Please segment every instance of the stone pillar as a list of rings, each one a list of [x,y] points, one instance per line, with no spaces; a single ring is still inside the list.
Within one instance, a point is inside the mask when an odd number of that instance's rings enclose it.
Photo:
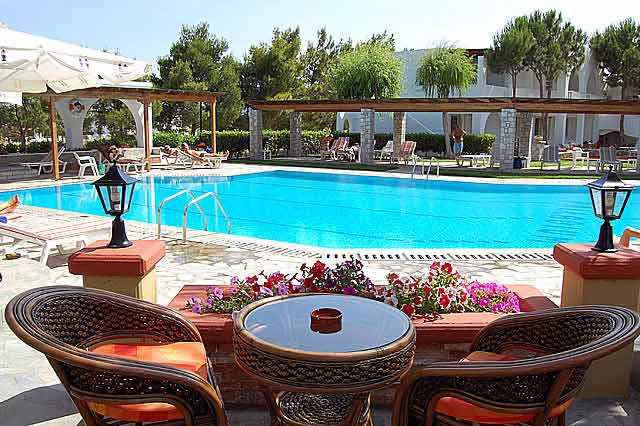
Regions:
[[[66,150],[79,150],[83,148],[83,123],[90,108],[99,99],[95,98],[89,99],[85,98],[81,99],[75,99],[67,98],[55,102],[56,108],[63,124],[65,132],[66,146]]]
[[[302,157],[302,143],[301,139],[302,133],[301,134],[302,112],[292,112],[289,114],[290,130],[290,137],[289,152],[289,156],[294,157]]]
[[[263,146],[262,123],[262,111],[251,108],[250,107],[248,112],[249,120],[250,146],[250,158],[254,160],[259,160],[263,159]]]
[[[406,134],[406,112],[393,112],[393,158],[399,158],[402,144],[405,142]]]
[[[364,164],[373,164],[373,153],[375,141],[375,109],[363,108],[361,111],[360,143],[359,152],[360,162]]]
[[[533,121],[533,114],[528,112],[519,112],[517,115],[517,135],[518,147],[517,156],[531,158],[531,149]]]
[[[500,133],[496,141],[496,145],[493,151],[492,163],[499,162],[501,170],[512,170],[516,136],[516,109],[503,109],[501,112],[501,120]]]

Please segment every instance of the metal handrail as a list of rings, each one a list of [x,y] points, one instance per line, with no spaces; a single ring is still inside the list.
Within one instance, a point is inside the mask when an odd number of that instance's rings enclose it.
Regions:
[[[433,160],[438,160],[433,156],[429,159],[429,164],[426,175],[426,180],[430,179],[429,178],[429,175],[431,171],[433,163]],[[418,165],[417,161],[418,160],[414,159],[413,168],[412,167],[411,178],[413,179],[415,174],[415,170]],[[425,174],[425,165],[424,161],[422,162],[421,163],[421,175],[424,176]],[[436,162],[436,174],[439,178],[440,172],[440,166],[439,162]]]
[[[231,225],[231,221],[224,207],[220,201],[217,195],[213,192],[207,192],[202,195],[198,197],[193,199],[185,205],[183,212],[183,242],[186,242],[187,224],[187,214],[190,206],[194,204],[202,211],[199,205],[199,201],[205,198],[209,197],[213,197],[216,203],[221,210],[227,222],[227,231],[230,235],[232,226]],[[205,224],[205,230],[207,230],[206,227],[206,221]]]
[[[162,200],[157,210],[157,228],[158,240],[161,236],[161,210],[165,203],[174,199],[180,196],[180,195],[187,194],[192,200],[197,199],[190,190],[186,189],[178,192]],[[197,207],[203,217],[203,221],[205,230],[207,230],[208,224],[208,220],[203,210],[199,204],[197,204]]]

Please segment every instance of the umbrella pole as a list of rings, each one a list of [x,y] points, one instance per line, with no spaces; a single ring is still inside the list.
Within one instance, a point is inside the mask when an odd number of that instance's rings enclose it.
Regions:
[[[60,180],[59,166],[58,151],[57,130],[56,117],[55,102],[53,97],[49,97],[49,103],[50,125],[51,139],[52,151],[53,173],[55,180]]]

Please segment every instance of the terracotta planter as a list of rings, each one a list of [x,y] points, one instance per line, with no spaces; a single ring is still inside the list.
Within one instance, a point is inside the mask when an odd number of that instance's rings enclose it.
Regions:
[[[254,405],[263,403],[263,398],[256,383],[240,372],[234,363],[232,341],[232,320],[230,314],[195,314],[184,307],[187,300],[193,297],[204,298],[207,286],[194,286],[184,286],[168,306],[178,311],[194,323],[202,335],[208,354],[213,364],[225,403]],[[424,365],[435,360],[456,360],[466,356],[470,344],[478,332],[490,322],[506,314],[480,313],[457,313],[443,315],[436,319],[414,318],[417,344],[414,367]],[[558,307],[533,286],[523,285],[507,285],[509,289],[515,292],[520,299],[521,309],[526,312]],[[380,404],[391,404],[395,389],[391,388],[384,391],[373,394],[373,402]],[[218,286],[226,292],[231,288],[227,286]]]

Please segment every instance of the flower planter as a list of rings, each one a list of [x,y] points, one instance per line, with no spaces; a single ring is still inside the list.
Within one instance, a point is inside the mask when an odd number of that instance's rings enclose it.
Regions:
[[[185,304],[190,297],[203,297],[208,286],[193,286],[184,286],[168,306],[181,313],[196,325],[201,334],[218,380],[225,403],[236,404],[263,405],[263,397],[255,382],[241,372],[234,364],[232,341],[232,320],[230,314],[196,314],[185,308]],[[457,360],[467,354],[471,342],[478,332],[490,322],[506,314],[482,313],[455,313],[444,314],[436,319],[413,318],[417,341],[414,368],[427,364],[435,360]],[[526,312],[558,307],[534,287],[526,285],[507,285],[509,289],[516,293],[520,301],[521,311]],[[380,404],[391,404],[395,388],[373,394],[373,402]],[[226,290],[230,287],[218,286]]]

